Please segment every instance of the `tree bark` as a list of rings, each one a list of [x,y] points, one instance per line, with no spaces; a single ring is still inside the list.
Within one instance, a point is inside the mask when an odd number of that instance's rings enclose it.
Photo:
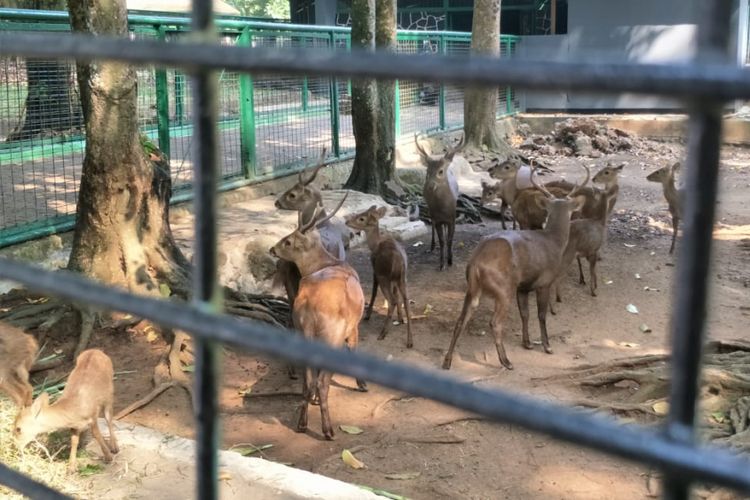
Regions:
[[[464,128],[467,146],[480,148],[484,146],[492,150],[500,150],[503,145],[496,128],[496,113],[498,97],[498,87],[469,87],[465,89],[464,108]],[[471,49],[472,55],[478,55],[499,57],[500,49],[499,39],[500,31],[500,20],[501,0],[475,0],[474,4]]]
[[[135,292],[158,294],[160,283],[166,283],[173,290],[189,288],[189,264],[174,242],[168,221],[171,184],[169,165],[159,152],[147,154],[138,129],[137,115],[136,75],[133,68],[119,63],[98,62],[76,66],[87,139],[77,210],[77,220],[68,268],[110,284],[118,285]],[[69,0],[72,31],[99,35],[127,37],[127,14],[124,0]]]
[[[69,62],[58,60],[40,60],[28,59],[26,63],[27,96],[25,101],[23,122],[19,124],[19,127],[8,135],[7,142],[29,139],[37,136],[51,133],[71,131],[82,126],[82,119],[79,102],[73,91],[70,81],[72,66]],[[60,0],[5,1],[0,2],[1,7],[36,9],[34,10],[65,10],[65,2]]]
[[[376,82],[371,79],[352,80],[352,114],[353,132],[355,139],[355,161],[350,176],[345,184],[345,188],[371,193],[379,193],[379,180],[377,174],[378,131],[377,120],[378,96]],[[353,49],[361,49],[372,51],[375,47],[375,26],[376,0],[352,0],[352,9],[351,45]]]
[[[385,183],[391,180],[397,180],[395,169],[395,96],[396,88],[394,80],[378,80],[377,85],[378,104],[377,125],[377,145],[375,171],[375,179],[377,183],[377,194],[385,194]],[[397,35],[396,0],[376,0],[376,25],[375,42],[377,50],[389,53],[394,53],[396,49]]]

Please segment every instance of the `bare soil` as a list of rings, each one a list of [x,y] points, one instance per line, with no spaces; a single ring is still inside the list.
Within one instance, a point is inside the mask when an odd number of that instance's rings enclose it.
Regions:
[[[333,425],[357,425],[365,432],[351,436],[337,429],[335,442],[321,439],[319,413],[313,408],[308,434],[295,433],[297,396],[242,398],[250,388],[251,394],[300,391],[300,383],[288,380],[284,362],[246,353],[224,350],[222,400],[224,447],[240,443],[273,444],[262,456],[350,482],[376,487],[416,499],[453,498],[514,498],[629,499],[649,497],[647,469],[528,432],[518,427],[475,420],[452,408],[371,385],[369,393],[356,393],[354,380],[335,375],[330,396]],[[575,265],[569,269],[557,315],[547,317],[554,354],[546,355],[538,344],[530,352],[521,347],[519,314],[513,309],[507,323],[506,350],[516,369],[507,372],[498,362],[489,327],[491,306],[483,302],[467,333],[459,342],[451,374],[474,383],[562,403],[582,398],[582,392],[573,385],[544,383],[534,379],[565,374],[569,368],[629,356],[664,352],[669,348],[668,332],[675,259],[669,255],[670,223],[660,186],[644,180],[649,172],[681,157],[683,145],[641,141],[635,150],[586,162],[598,165],[620,160],[628,162],[621,177],[621,188],[599,270],[598,297],[589,296],[588,287],[579,285]],[[437,270],[437,256],[429,253],[429,237],[405,243],[409,259],[409,284],[413,315],[428,315],[414,321],[415,348],[405,349],[405,328],[397,325],[383,342],[376,339],[384,320],[381,296],[373,318],[361,326],[361,350],[438,370],[463,300],[465,263],[480,238],[500,229],[497,220],[480,225],[462,226],[457,229],[454,266],[443,273]],[[726,146],[723,151],[719,216],[714,239],[714,263],[707,335],[715,339],[748,338],[743,328],[750,313],[750,150]],[[158,335],[132,330],[128,332],[96,331],[91,346],[106,349],[119,372],[116,382],[116,411],[151,391],[153,369],[167,346]],[[173,388],[125,420],[190,438],[195,431],[187,393]],[[360,275],[368,299],[371,281],[367,249],[353,250],[350,259]],[[558,172],[577,179],[580,174],[572,158],[546,158]],[[340,460],[342,449],[350,449],[368,467],[353,471]],[[394,480],[385,478],[391,473],[414,473],[414,479]],[[538,323],[532,313],[531,340],[539,340]],[[72,340],[57,337],[60,349],[70,347]],[[626,311],[628,303],[637,306],[638,315]],[[643,334],[640,325],[647,324],[652,331]]]

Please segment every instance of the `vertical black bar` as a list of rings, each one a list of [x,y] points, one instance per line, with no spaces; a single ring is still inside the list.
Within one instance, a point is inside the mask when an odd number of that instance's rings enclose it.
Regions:
[[[708,295],[708,281],[715,208],[717,195],[723,102],[714,100],[690,103],[688,154],[685,171],[685,195],[682,201],[683,241],[678,250],[678,272],[675,283],[675,303],[672,320],[672,379],[667,434],[673,440],[689,442],[694,441],[694,426],[699,385],[704,329]],[[698,42],[696,60],[703,63],[715,63],[726,62],[729,39],[732,0],[696,2],[699,11]],[[688,499],[690,487],[690,478],[676,472],[666,471],[664,497],[668,499]]]
[[[216,79],[209,71],[199,70],[193,74],[194,176],[195,230],[193,300],[197,307],[217,311],[220,307],[220,301],[216,265],[217,259],[216,192],[218,176],[218,138],[216,128]],[[217,381],[219,377],[218,350],[214,342],[201,340],[194,337],[196,368],[195,373],[196,395],[195,406],[197,430],[197,497],[202,500],[216,500],[218,496],[218,473],[217,452],[219,427],[218,416]],[[212,0],[193,0],[192,30],[195,35],[205,38],[213,38]]]

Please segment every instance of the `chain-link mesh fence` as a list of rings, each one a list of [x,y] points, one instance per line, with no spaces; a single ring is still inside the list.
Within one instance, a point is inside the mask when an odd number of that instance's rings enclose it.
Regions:
[[[26,60],[0,56],[0,247],[72,227],[85,146],[85,137],[74,63],[65,61]],[[303,167],[326,146],[332,159],[350,156],[355,149],[351,117],[350,81],[327,78],[278,75],[254,76],[225,71],[219,74],[218,130],[221,148],[221,176],[229,186],[281,176]],[[190,78],[180,70],[137,68],[138,118],[142,133],[169,156],[175,192],[188,196],[186,189],[191,183],[193,140]],[[396,101],[397,138],[461,127],[463,120],[463,88],[404,80],[397,82]],[[305,26],[236,20],[218,20],[222,44],[259,47],[312,48],[346,51],[350,49],[349,28]],[[399,31],[396,51],[403,53],[436,54],[467,54],[470,47],[470,33],[423,31]],[[69,32],[66,12],[23,11],[0,9],[0,24],[4,30]],[[189,33],[189,18],[130,15],[131,39],[160,39],[173,43]],[[510,89],[501,88],[498,103],[498,116],[513,113],[520,107],[517,99],[508,100]],[[512,54],[517,38],[502,36],[501,51],[503,58]]]

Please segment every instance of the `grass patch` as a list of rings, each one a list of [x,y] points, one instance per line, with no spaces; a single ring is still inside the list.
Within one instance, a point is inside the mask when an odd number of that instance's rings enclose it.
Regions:
[[[11,401],[2,397],[0,401],[0,462],[7,466],[68,495],[78,498],[85,498],[90,497],[81,478],[67,473],[67,455],[65,451],[58,453],[59,446],[67,446],[67,440],[60,440],[60,444],[50,445],[49,455],[38,446],[32,443],[26,449],[25,453],[21,454],[12,442],[12,431],[17,409]],[[18,500],[27,498],[15,491],[0,486],[0,498],[7,500]]]

